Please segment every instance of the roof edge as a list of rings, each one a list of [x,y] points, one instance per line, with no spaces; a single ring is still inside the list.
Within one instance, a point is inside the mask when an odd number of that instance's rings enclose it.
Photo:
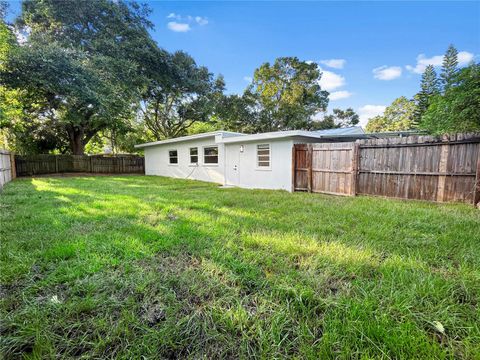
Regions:
[[[226,131],[219,130],[219,131],[208,132],[204,133],[190,135],[174,138],[163,140],[134,145],[135,148],[142,148],[166,144],[184,141],[188,141],[193,140],[219,136],[224,137],[231,137],[242,136],[246,134],[241,133]]]

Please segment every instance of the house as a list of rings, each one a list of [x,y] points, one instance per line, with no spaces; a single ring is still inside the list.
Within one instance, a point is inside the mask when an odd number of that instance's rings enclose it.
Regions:
[[[246,134],[224,131],[218,131],[186,136],[137,145],[135,147],[144,149],[145,159],[145,175],[156,175],[187,179],[193,179],[246,188],[273,189],[280,189],[291,191],[292,185],[292,148],[294,144],[305,143],[352,141],[366,136],[361,126],[319,131],[306,131],[300,130],[282,131],[254,134]]]

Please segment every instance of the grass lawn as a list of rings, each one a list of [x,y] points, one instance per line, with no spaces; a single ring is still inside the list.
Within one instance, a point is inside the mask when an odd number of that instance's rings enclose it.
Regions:
[[[1,331],[0,348],[4,358],[172,358],[359,358],[480,358],[480,212],[471,206],[459,204],[444,205],[363,197],[351,198],[312,194],[218,188],[215,184],[144,176],[94,177],[18,179],[7,185],[0,196],[1,282]]]

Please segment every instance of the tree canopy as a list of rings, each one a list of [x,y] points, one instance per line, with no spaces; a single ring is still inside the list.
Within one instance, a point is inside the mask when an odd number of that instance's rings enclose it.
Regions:
[[[394,100],[391,105],[386,108],[384,114],[370,119],[366,127],[367,132],[399,131],[410,130],[416,128],[415,117],[415,113],[416,107],[414,102],[402,96]]]
[[[448,87],[443,95],[438,94],[430,99],[430,105],[423,116],[420,125],[421,128],[431,133],[438,134],[462,132],[480,131],[480,64],[473,64],[456,72],[451,81],[455,84]]]
[[[328,92],[322,90],[319,84],[321,73],[317,64],[301,61],[295,57],[282,57],[276,59],[274,64],[265,63],[255,70],[252,82],[245,92],[244,96],[249,102],[254,103],[253,109],[258,112],[256,118],[257,122],[256,131],[268,131],[298,129],[306,129],[310,127],[315,114],[326,110],[328,103]]]
[[[68,141],[71,152],[75,154],[82,154],[86,144],[96,134],[103,129],[116,126],[135,111],[135,104],[144,83],[142,76],[147,68],[145,61],[151,59],[157,49],[147,32],[149,23],[146,17],[146,9],[135,4],[119,1],[71,2],[52,0],[24,1],[21,17],[17,21],[18,28],[28,33],[27,41],[10,54],[2,71],[2,85],[12,89],[22,89],[28,94],[29,102],[36,105],[28,109],[30,119],[35,119],[42,127],[58,129],[58,134]]]
[[[458,52],[454,46],[450,45],[445,54],[443,60],[440,78],[438,78],[433,65],[428,65],[422,75],[419,91],[411,101],[404,97],[397,98],[386,110],[384,114],[370,119],[366,127],[367,131],[373,132],[418,129],[434,134],[439,134],[476,131],[480,131],[480,95],[479,64],[472,63],[463,69],[458,69]]]
[[[167,71],[158,70],[157,75],[151,78],[147,86],[147,91],[144,93],[142,111],[146,126],[157,140],[165,138],[175,137],[185,134],[188,128],[197,122],[207,122],[214,111],[216,102],[223,92],[224,82],[222,77],[215,78],[206,67],[198,66],[192,57],[183,52],[177,52],[173,54],[161,54],[164,59],[162,67]]]

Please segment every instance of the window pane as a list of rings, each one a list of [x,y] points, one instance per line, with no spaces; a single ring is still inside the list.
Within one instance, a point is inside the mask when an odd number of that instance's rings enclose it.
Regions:
[[[205,156],[210,155],[218,155],[218,147],[207,147],[205,148],[204,149],[204,154]]]
[[[208,147],[204,148],[204,163],[209,164],[217,164],[218,162],[218,147],[214,146],[216,147]]]
[[[169,153],[169,163],[172,164],[177,164],[178,162],[178,154],[177,150],[170,150]]]
[[[198,163],[198,156],[196,155],[192,155],[190,158],[190,162],[193,163]]]
[[[204,162],[207,163],[218,163],[218,156],[205,156],[204,158]]]
[[[257,166],[260,167],[270,167],[270,145],[268,144],[259,144],[261,145],[257,145]]]
[[[198,148],[194,147],[196,148],[190,148],[190,155],[198,155]]]

